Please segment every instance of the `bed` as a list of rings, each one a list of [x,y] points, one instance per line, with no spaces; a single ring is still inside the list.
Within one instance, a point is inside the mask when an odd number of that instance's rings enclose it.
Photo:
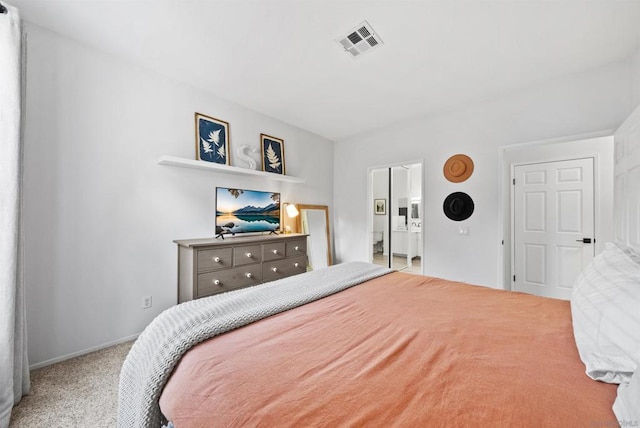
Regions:
[[[126,360],[120,380],[119,426],[161,426],[164,422],[174,427],[281,426],[530,426],[543,427],[616,426],[622,412],[634,407],[635,389],[619,397],[618,384],[594,379],[594,374],[603,375],[602,366],[585,370],[583,342],[594,348],[588,337],[576,337],[574,329],[576,305],[583,309],[583,323],[589,323],[588,313],[593,307],[593,275],[611,277],[601,266],[592,267],[599,272],[583,275],[585,295],[570,302],[392,271],[364,263],[350,263],[179,305],[163,313],[139,338]],[[626,371],[606,366],[603,376],[622,375],[627,386],[635,368],[628,358]],[[624,261],[640,270],[640,263],[623,254]],[[617,259],[624,252],[614,248]]]

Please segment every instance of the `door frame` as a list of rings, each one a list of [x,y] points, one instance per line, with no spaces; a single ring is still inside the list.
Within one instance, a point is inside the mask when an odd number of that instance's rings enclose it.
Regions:
[[[421,187],[420,192],[422,212],[422,218],[425,214],[424,204],[425,198],[425,170],[424,159],[415,159],[402,162],[397,162],[379,165],[371,166],[367,168],[367,200],[366,198],[367,207],[365,211],[367,214],[367,234],[368,248],[367,253],[368,261],[371,262],[371,253],[373,246],[373,235],[371,232],[373,229],[373,200],[372,171],[379,169],[387,169],[400,166],[412,165],[419,164],[421,168],[420,175],[420,181]],[[421,254],[424,256],[425,252],[425,219],[421,218],[422,230],[419,244],[422,249]],[[421,256],[421,274],[424,274],[425,268],[424,257]],[[388,200],[387,205],[388,210],[391,206]],[[391,254],[391,244],[389,249]]]
[[[513,262],[512,210],[513,192],[512,180],[514,164],[542,163],[582,158],[594,158],[594,212],[595,254],[599,254],[605,243],[614,240],[613,221],[613,184],[614,180],[613,165],[614,154],[613,131],[608,130],[599,132],[527,143],[503,146],[499,148],[499,181],[501,188],[499,192],[499,212],[497,249],[498,255],[498,288],[512,290]]]

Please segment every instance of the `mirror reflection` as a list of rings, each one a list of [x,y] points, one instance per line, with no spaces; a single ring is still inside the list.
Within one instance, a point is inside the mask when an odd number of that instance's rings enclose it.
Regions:
[[[300,213],[298,217],[298,229],[303,233],[308,234],[307,241],[308,264],[311,270],[316,270],[332,265],[330,241],[330,232],[329,225],[328,206],[324,205],[305,205],[299,204],[298,209]]]
[[[373,217],[372,221],[370,258],[371,262],[411,273],[422,273],[422,250],[423,246],[422,229],[422,210],[421,206],[422,188],[422,165],[418,163],[381,168],[372,169],[370,173],[372,196]]]

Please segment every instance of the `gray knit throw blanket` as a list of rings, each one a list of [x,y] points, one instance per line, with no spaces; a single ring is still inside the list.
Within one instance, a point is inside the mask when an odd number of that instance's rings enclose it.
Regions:
[[[142,333],[134,344],[125,361],[120,375],[118,413],[118,426],[122,428],[160,427],[162,418],[158,402],[162,390],[175,366],[185,352],[202,341],[259,320],[325,297],[390,272],[387,268],[360,262],[351,262],[247,288],[186,302],[168,309],[159,315]]]

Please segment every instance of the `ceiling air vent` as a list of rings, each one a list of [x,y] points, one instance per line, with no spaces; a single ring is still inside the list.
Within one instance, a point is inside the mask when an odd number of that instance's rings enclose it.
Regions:
[[[357,57],[369,51],[375,47],[382,45],[383,42],[367,21],[363,21],[343,37],[339,38],[338,41],[341,44],[345,51],[352,55],[353,57]]]

